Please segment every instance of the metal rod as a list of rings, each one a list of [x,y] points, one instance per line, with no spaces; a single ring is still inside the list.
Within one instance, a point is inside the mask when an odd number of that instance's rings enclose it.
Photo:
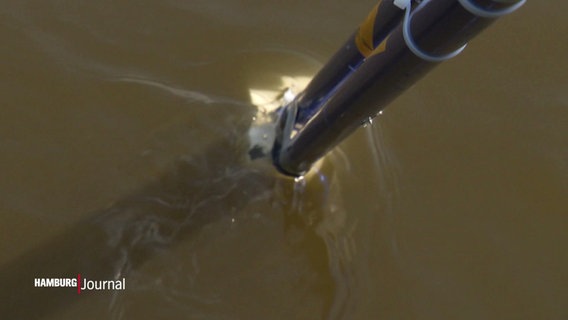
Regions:
[[[404,13],[411,1],[383,0],[378,3],[358,29],[315,77],[305,90],[283,109],[277,124],[276,138],[272,152],[274,165],[283,173],[295,176],[303,175],[314,162],[322,157],[356,129],[373,118],[393,100],[438,64],[418,56],[414,52],[419,49],[428,56],[443,56],[461,49],[471,39],[502,15],[510,12],[522,5],[526,0],[509,1],[497,0],[425,0],[413,6],[411,14]],[[409,40],[404,34],[405,22],[413,40]],[[480,17],[479,12],[488,14]]]

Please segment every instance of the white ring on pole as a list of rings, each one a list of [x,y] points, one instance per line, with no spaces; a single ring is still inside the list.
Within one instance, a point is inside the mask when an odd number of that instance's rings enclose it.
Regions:
[[[470,0],[457,0],[466,10],[475,15],[484,18],[497,18],[511,13],[515,11],[525,4],[527,0],[522,0],[511,6],[503,9],[497,10],[490,10],[482,8],[477,5]]]
[[[435,63],[444,61],[452,58],[460,54],[465,48],[467,44],[464,45],[453,52],[443,55],[438,56],[432,55],[423,51],[416,43],[413,38],[410,31],[410,22],[412,17],[411,12],[411,0],[402,0],[406,2],[402,5],[405,5],[401,9],[405,10],[405,16],[403,22],[403,37],[408,48],[417,56],[422,59],[426,61]],[[430,0],[426,0],[424,3],[428,2]],[[402,1],[398,1],[399,4]],[[397,6],[402,7],[398,5],[398,3]]]

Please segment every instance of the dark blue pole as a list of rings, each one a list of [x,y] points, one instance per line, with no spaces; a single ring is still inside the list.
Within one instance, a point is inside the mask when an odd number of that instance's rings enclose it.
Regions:
[[[393,100],[434,67],[444,57],[460,51],[466,43],[500,16],[514,10],[523,4],[526,0],[423,0],[420,4],[414,3],[410,12],[411,0],[383,0],[378,3],[358,29],[296,98],[282,109],[278,122],[275,142],[272,152],[274,165],[283,173],[295,176],[304,174],[312,164],[324,155],[360,126],[373,118]]]

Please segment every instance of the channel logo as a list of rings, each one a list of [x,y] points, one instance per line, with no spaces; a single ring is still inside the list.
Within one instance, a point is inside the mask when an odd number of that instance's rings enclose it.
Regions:
[[[108,290],[119,291],[126,289],[126,283],[125,278],[112,280],[94,280],[86,278],[82,278],[80,273],[74,278],[34,278],[34,287],[39,288],[77,288],[77,294],[81,294],[82,291],[104,291]]]

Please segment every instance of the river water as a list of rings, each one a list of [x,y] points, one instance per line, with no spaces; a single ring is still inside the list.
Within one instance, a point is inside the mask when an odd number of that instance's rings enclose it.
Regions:
[[[371,125],[358,131],[329,156],[317,177],[296,182],[278,175],[268,163],[245,161],[246,133],[256,108],[250,102],[250,90],[279,90],[283,77],[311,77],[373,7],[375,1],[321,1],[143,0],[128,4],[114,1],[21,1],[4,1],[0,6],[0,32],[3,42],[0,82],[0,319],[564,319],[568,318],[568,87],[565,9],[565,1],[530,1],[520,11],[499,21],[471,43],[462,55],[436,69],[387,108]],[[125,279],[126,290],[87,291],[77,294],[76,288],[34,288],[35,278],[74,278],[79,274],[93,280]]]

